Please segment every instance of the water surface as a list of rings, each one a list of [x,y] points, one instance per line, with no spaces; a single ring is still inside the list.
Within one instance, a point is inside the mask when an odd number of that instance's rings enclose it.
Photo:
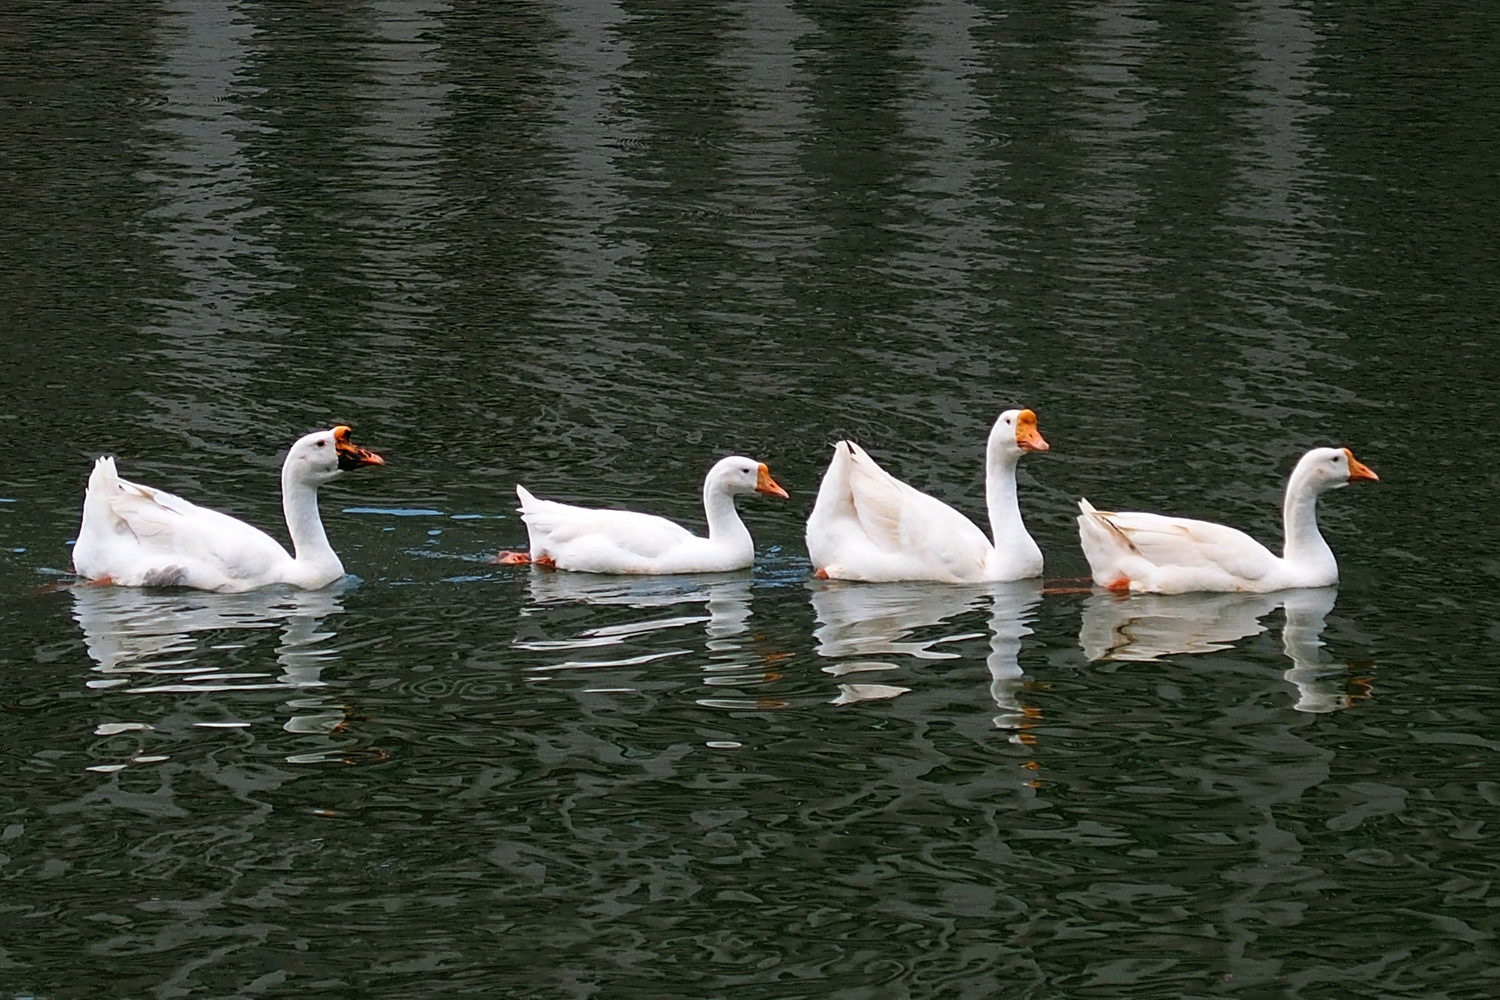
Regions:
[[[0,658],[3,662],[0,997],[726,997],[1487,996],[1494,992],[1500,535],[1494,525],[1496,245],[1496,14],[1484,5],[825,3],[466,3],[389,0],[335,9],[283,3],[15,4],[0,19],[0,344]],[[327,592],[225,595],[71,587],[69,549],[90,460],[113,452],[123,473],[282,533],[276,468],[292,439],[340,422],[388,460],[325,488],[321,510],[351,577]],[[1047,580],[1005,586],[845,585],[810,580],[801,529],[833,440],[852,435],[892,472],[982,517],[982,444],[996,413],[1030,405],[1053,449],[1021,463],[1022,510],[1047,559]],[[1297,455],[1321,444],[1349,445],[1382,482],[1327,495],[1319,516],[1343,569],[1336,591],[1124,599],[1080,586],[1075,501],[1219,519],[1278,545],[1280,489]],[[702,474],[728,452],[765,459],[791,500],[743,499],[758,564],[742,574],[626,581],[499,567],[488,556],[524,543],[513,484],[559,500],[650,509],[699,528]]]

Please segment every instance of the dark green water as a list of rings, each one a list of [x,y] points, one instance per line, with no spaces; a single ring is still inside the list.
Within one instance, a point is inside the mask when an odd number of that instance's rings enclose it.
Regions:
[[[0,761],[0,997],[679,998],[1490,997],[1500,988],[1500,655],[1496,360],[1500,14],[1485,3],[505,3],[13,3],[0,12]],[[1053,449],[1022,463],[1022,509],[1057,581],[1086,571],[1072,521],[1076,500],[1223,520],[1277,544],[1281,482],[1305,447],[1347,444],[1383,481],[1325,497],[1320,518],[1344,570],[1338,594],[1119,600],[1060,587],[829,586],[810,581],[800,533],[833,439],[853,434],[891,470],[980,517],[982,440],[997,412],[1030,405]],[[282,532],[276,468],[296,435],[343,421],[389,461],[324,490],[324,521],[353,579],[326,593],[225,596],[65,587],[89,461],[114,452],[123,473]],[[730,451],[766,459],[791,501],[743,500],[759,556],[751,574],[625,582],[497,567],[485,558],[524,541],[511,490],[698,520],[701,475]]]

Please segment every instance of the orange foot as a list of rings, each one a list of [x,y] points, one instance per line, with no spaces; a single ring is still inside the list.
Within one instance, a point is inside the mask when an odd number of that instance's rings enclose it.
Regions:
[[[815,579],[826,580],[830,578],[825,568],[819,568],[812,574]]]
[[[1121,577],[1106,585],[1106,589],[1119,594],[1128,593],[1130,589],[1130,582],[1128,578]]]
[[[86,585],[93,586],[116,586],[115,581],[108,575],[88,580]]]
[[[496,554],[493,561],[500,565],[528,565],[531,561],[529,554],[524,552],[503,550]]]
[[[534,559],[534,565],[545,568],[555,568],[556,564],[555,560],[549,556],[544,555]]]

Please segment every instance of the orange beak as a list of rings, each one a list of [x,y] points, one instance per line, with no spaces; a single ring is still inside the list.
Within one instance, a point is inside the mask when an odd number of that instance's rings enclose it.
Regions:
[[[1049,446],[1039,433],[1037,426],[1037,419],[1035,413],[1029,409],[1024,409],[1017,416],[1015,435],[1017,446],[1024,451],[1049,451]]]
[[[758,477],[755,491],[758,493],[788,498],[788,494],[771,478],[768,467],[765,463],[760,463],[758,467]]]
[[[1375,472],[1357,460],[1350,449],[1342,448],[1348,460],[1349,472],[1348,481],[1353,482],[1361,480],[1378,481],[1378,477]]]
[[[381,456],[369,450],[354,444],[351,437],[351,428],[341,424],[333,429],[339,469],[345,471],[367,466],[384,465],[385,463]]]

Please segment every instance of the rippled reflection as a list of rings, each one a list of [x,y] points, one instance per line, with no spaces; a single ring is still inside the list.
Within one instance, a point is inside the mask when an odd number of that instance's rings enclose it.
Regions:
[[[1333,609],[1338,593],[1336,587],[1286,592],[1284,601],[1285,619],[1283,634],[1283,649],[1294,665],[1284,672],[1285,679],[1296,687],[1299,696],[1293,707],[1300,712],[1325,713],[1349,707],[1354,699],[1346,692],[1347,663],[1323,661],[1319,652],[1323,645],[1321,635],[1327,616]]]
[[[1261,620],[1277,608],[1284,607],[1283,650],[1293,665],[1283,676],[1298,689],[1295,710],[1314,713],[1328,712],[1349,706],[1351,699],[1345,692],[1346,664],[1320,661],[1321,633],[1337,598],[1337,588],[1319,588],[1263,594],[1208,594],[1119,596],[1112,594],[1092,594],[1084,603],[1079,641],[1090,660],[1151,661],[1168,655],[1204,653],[1232,648],[1237,641],[1264,632],[1267,627]]]
[[[341,592],[336,588],[314,591],[256,591],[240,594],[150,591],[133,588],[78,586],[73,589],[75,619],[81,628],[96,676],[87,681],[89,688],[135,694],[192,693],[293,689],[299,691],[325,686],[321,671],[339,654],[325,620],[343,611]],[[286,703],[296,711],[282,726],[289,733],[329,732],[343,719],[340,707],[301,696]],[[267,634],[275,632],[274,650],[264,650]],[[267,651],[274,657],[275,668],[271,668]]]
[[[248,78],[255,27],[233,4],[174,1],[161,6],[159,63],[151,69],[151,83],[164,102],[151,133],[150,168],[142,174],[152,190],[151,233],[178,286],[174,293],[156,302],[159,318],[147,328],[160,344],[156,379],[142,391],[162,410],[152,421],[166,433],[180,433],[184,425],[217,434],[226,426],[245,428],[264,415],[254,401],[265,395],[254,388],[273,367],[268,331],[280,331],[279,321],[262,307],[282,268],[275,248],[260,236],[256,219],[266,210],[256,204],[254,178],[247,154],[248,137],[258,131],[246,104],[252,89]]]
[[[1021,703],[1020,694],[1027,679],[1019,663],[1023,637],[1032,633],[1027,623],[1031,620],[1042,594],[1040,581],[1018,581],[1014,583],[991,585],[990,652],[986,662],[991,676],[990,694],[999,712],[993,719],[996,728],[1015,730],[1015,742],[1031,743],[1031,738],[1026,731],[1036,724],[1040,717],[1039,709]]]
[[[919,583],[851,584],[832,581],[810,584],[812,606],[819,625],[814,631],[818,654],[833,661],[822,670],[837,677],[903,669],[908,660],[956,659],[964,654],[946,646],[985,636],[983,632],[966,631],[954,622],[969,612],[981,610],[988,598],[990,651],[986,660],[991,679],[990,693],[1000,713],[993,718],[996,727],[1021,730],[1030,726],[1036,715],[1018,700],[1025,678],[1018,661],[1022,638],[1031,632],[1026,623],[1041,594],[1040,584],[1032,581],[971,587]],[[914,689],[863,677],[857,681],[840,681],[835,704],[897,697]]]
[[[1089,660],[1151,661],[1167,655],[1209,652],[1231,648],[1235,641],[1266,630],[1260,619],[1281,604],[1282,594],[1200,593],[1168,596],[1140,595],[1126,597],[1097,593],[1085,599],[1079,640]]]
[[[814,631],[818,654],[834,661],[821,669],[837,677],[902,669],[895,658],[938,659],[958,657],[959,652],[935,648],[942,644],[977,637],[978,633],[949,632],[922,639],[909,638],[916,632],[948,623],[974,606],[981,595],[977,589],[924,584],[852,584],[830,581],[810,584],[811,602],[819,625]],[[834,704],[898,697],[912,688],[864,679],[840,682]]]
[[[515,648],[559,656],[527,669],[537,675],[638,667],[648,663],[687,656],[703,656],[703,683],[717,689],[762,685],[776,678],[769,665],[778,657],[752,648],[748,637],[752,579],[749,574],[642,577],[614,577],[535,570],[529,582],[531,605],[522,611],[523,624],[514,644]],[[569,617],[556,613],[578,603],[646,613],[610,616],[609,623],[572,631]],[[636,690],[637,678],[633,671],[615,671],[607,687],[597,684],[583,690],[593,693]],[[715,697],[698,701],[714,707],[776,707],[764,700]],[[564,624],[561,636],[548,627],[554,618]],[[700,641],[694,634],[700,626],[704,638]],[[600,615],[590,615],[585,621],[597,621]]]

